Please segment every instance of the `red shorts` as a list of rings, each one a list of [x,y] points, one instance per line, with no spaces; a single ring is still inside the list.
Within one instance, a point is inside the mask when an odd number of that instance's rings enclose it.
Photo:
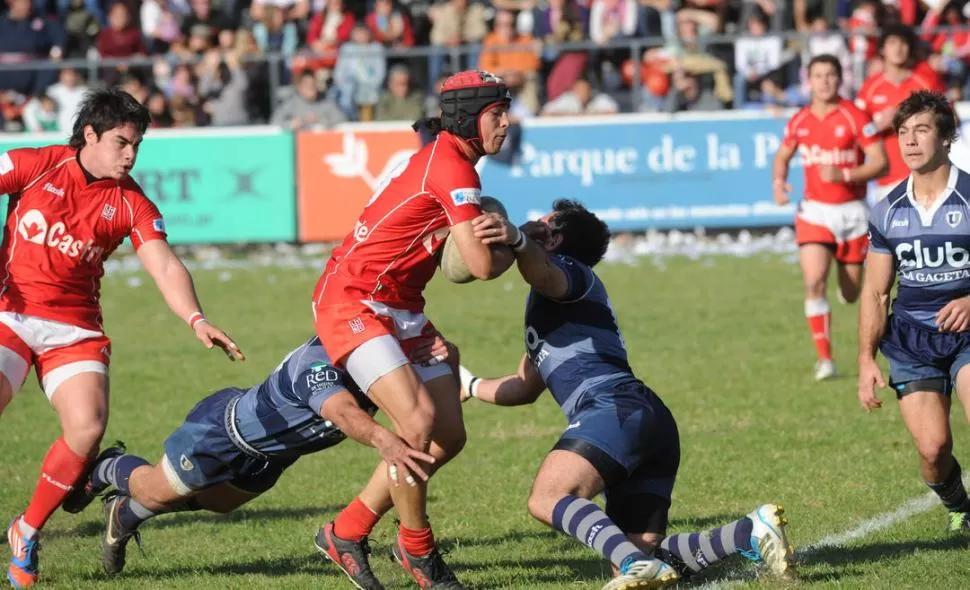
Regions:
[[[400,344],[405,354],[409,355],[413,346],[436,332],[435,328],[423,313],[396,309],[375,301],[362,300],[343,303],[314,305],[314,322],[316,331],[324,348],[334,365],[342,366],[348,355],[367,341],[386,335],[393,336]]]
[[[0,371],[7,379],[16,393],[23,385],[28,372],[33,364],[42,388],[50,400],[58,386],[68,379],[81,373],[92,372],[107,374],[111,349],[110,339],[102,333],[60,322],[11,312],[0,312]]]
[[[838,204],[821,203],[816,201],[804,200],[799,204],[795,220],[796,244],[801,245],[814,243],[833,246],[835,250],[835,257],[838,262],[844,264],[862,264],[865,260],[869,245],[868,234],[868,208],[865,202],[861,200]]]

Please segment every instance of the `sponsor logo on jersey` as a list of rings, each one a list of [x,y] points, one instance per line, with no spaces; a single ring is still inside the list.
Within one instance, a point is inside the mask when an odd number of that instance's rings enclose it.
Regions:
[[[863,127],[862,132],[864,137],[869,138],[876,136],[878,134],[878,130],[875,124],[870,122]]]
[[[909,225],[909,219],[904,219],[898,220],[898,219],[892,221],[890,228],[903,227],[908,227]]]
[[[858,160],[857,149],[842,150],[836,149],[824,149],[817,145],[808,146],[803,144],[798,149],[804,166],[828,165],[833,166],[856,165]]]
[[[933,248],[923,246],[921,240],[917,239],[910,243],[904,242],[896,246],[895,254],[899,262],[900,269],[907,271],[928,268],[939,268],[945,264],[955,269],[960,269],[970,266],[970,251],[955,245],[947,240],[944,245]]]
[[[951,228],[954,228],[960,224],[962,220],[962,211],[951,211],[946,214],[946,220],[948,224]]]
[[[156,232],[160,232],[165,233],[165,227],[164,220],[161,218],[154,219],[152,224],[153,228]]]
[[[456,206],[459,206],[467,204],[480,204],[481,200],[481,189],[477,188],[462,188],[453,190],[452,190],[450,194],[453,201]]]
[[[104,247],[99,246],[91,239],[85,241],[69,233],[66,225],[61,220],[49,224],[42,212],[32,208],[19,218],[18,232],[22,238],[31,243],[57,249],[64,254],[72,258],[89,261],[100,260],[105,251]]]
[[[64,197],[65,193],[64,189],[56,187],[51,183],[47,182],[43,188],[44,191],[49,192],[60,197]]]
[[[339,385],[340,381],[340,375],[337,370],[327,363],[319,362],[311,365],[310,371],[306,376],[306,386],[314,392],[327,386]]]
[[[8,153],[0,154],[0,175],[5,175],[10,172],[14,170],[14,165]]]

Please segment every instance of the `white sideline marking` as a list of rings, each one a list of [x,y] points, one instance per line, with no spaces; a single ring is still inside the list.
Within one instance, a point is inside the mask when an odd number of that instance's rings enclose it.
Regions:
[[[796,560],[801,561],[821,549],[829,547],[838,547],[886,529],[919,514],[926,512],[938,505],[939,499],[934,492],[929,492],[921,496],[908,500],[893,511],[885,512],[863,521],[851,528],[844,531],[826,536],[815,543],[800,550],[796,550]],[[737,586],[749,581],[744,579],[722,580],[713,581],[697,586],[698,589],[709,590],[726,590]],[[964,485],[970,484],[970,474],[964,478]]]

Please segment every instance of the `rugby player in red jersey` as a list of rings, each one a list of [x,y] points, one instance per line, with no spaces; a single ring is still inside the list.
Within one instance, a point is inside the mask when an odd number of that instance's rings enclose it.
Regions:
[[[438,267],[438,256],[445,239],[451,236],[470,272],[478,279],[492,279],[508,269],[515,260],[508,246],[486,246],[473,234],[472,221],[481,216],[481,184],[475,165],[482,156],[499,153],[508,129],[509,90],[501,79],[482,71],[464,71],[444,81],[440,91],[442,116],[425,122],[436,137],[390,175],[367,204],[353,230],[334,251],[315,290],[313,305],[316,331],[330,359],[350,376],[379,408],[389,416],[397,434],[416,450],[429,452],[436,461],[424,469],[430,474],[459,453],[466,439],[458,393],[460,386],[449,364],[413,364],[409,359],[437,333],[425,314],[423,291]],[[400,517],[400,529],[394,549],[395,557],[423,588],[462,588],[455,576],[441,558],[426,513],[427,485],[423,478],[381,463],[362,493],[316,536],[317,547],[341,568],[360,589],[383,589],[367,562],[367,535],[393,503]]]
[[[896,186],[908,177],[910,172],[902,157],[898,139],[892,128],[892,121],[899,104],[915,92],[921,90],[930,90],[945,92],[943,81],[925,62],[917,63],[915,53],[917,38],[912,29],[904,25],[890,25],[885,28],[880,39],[879,50],[883,60],[882,70],[866,79],[858,93],[855,104],[869,115],[873,122],[873,127],[884,143],[889,163],[888,173],[876,179],[871,204],[880,201]]]
[[[858,297],[867,248],[868,210],[865,200],[867,182],[882,175],[888,169],[887,158],[881,142],[873,130],[868,115],[837,94],[842,78],[841,63],[832,55],[819,55],[812,59],[808,67],[812,96],[811,104],[797,112],[787,124],[782,145],[776,155],[773,172],[774,199],[779,205],[788,204],[791,187],[787,182],[790,161],[798,152],[805,170],[805,194],[798,206],[795,222],[796,240],[799,246],[805,296],[805,315],[816,346],[815,379],[829,379],[837,373],[832,357],[830,330],[830,306],[826,297],[828,272],[834,258],[837,263],[840,296],[847,302],[854,302]]]
[[[15,587],[31,586],[38,577],[38,532],[62,503],[69,512],[74,487],[94,461],[105,429],[108,413],[108,372],[111,344],[103,329],[100,302],[100,284],[106,258],[129,237],[139,258],[155,282],[171,310],[186,321],[206,347],[220,346],[231,358],[244,358],[232,339],[204,318],[190,274],[168,245],[162,215],[129,174],[135,163],[139,146],[151,120],[147,109],[122,90],[112,89],[90,92],[81,104],[69,144],[11,150],[0,155],[0,194],[11,195],[0,254],[4,262],[0,292],[0,413],[24,383],[31,365],[59,418],[63,432],[44,457],[40,479],[26,511],[12,521],[7,532],[12,555],[7,577]]]

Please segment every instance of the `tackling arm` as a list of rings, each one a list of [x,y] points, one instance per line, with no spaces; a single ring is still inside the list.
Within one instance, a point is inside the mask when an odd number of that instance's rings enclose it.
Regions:
[[[469,271],[478,280],[491,280],[503,274],[511,265],[515,258],[508,247],[483,244],[473,233],[473,222],[469,220],[453,225],[450,230],[463,260]]]
[[[546,387],[527,354],[523,356],[517,373],[503,377],[491,379],[483,379],[476,377],[464,367],[460,367],[460,374],[463,396],[470,396],[495,405],[508,406],[528,405],[535,402]]]
[[[859,341],[859,362],[874,362],[879,343],[884,333],[887,321],[890,292],[895,278],[895,266],[893,254],[870,251],[867,256],[865,277],[860,298]]]
[[[526,237],[524,233],[521,238],[525,240],[519,250],[515,251],[515,257],[519,271],[526,282],[542,295],[554,299],[560,299],[568,293],[569,287],[569,281],[565,271],[554,264],[549,255],[537,242]]]
[[[356,441],[366,446],[380,448],[388,436],[395,436],[374,420],[372,416],[361,408],[351,393],[344,391],[330,396],[321,406],[319,413],[323,418],[330,421],[346,435]]]

